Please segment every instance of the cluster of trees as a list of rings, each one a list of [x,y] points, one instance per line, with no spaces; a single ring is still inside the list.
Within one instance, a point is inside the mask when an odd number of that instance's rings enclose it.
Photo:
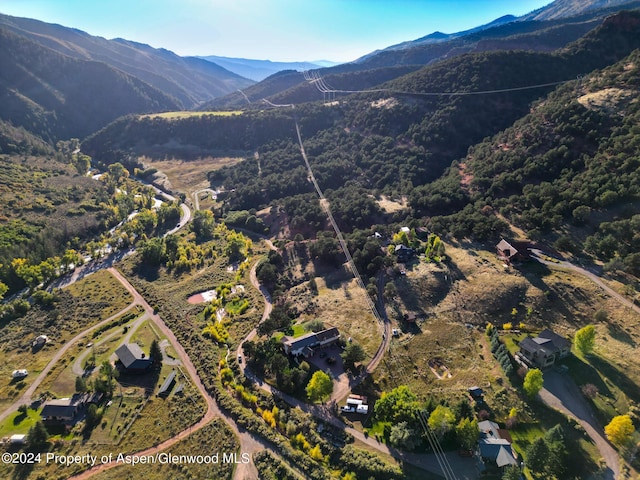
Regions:
[[[242,228],[261,234],[268,233],[268,229],[263,220],[255,216],[255,209],[250,210],[252,211],[244,210],[234,211],[228,212],[224,218],[224,223],[229,226]]]
[[[489,338],[491,343],[491,352],[498,361],[503,369],[508,378],[514,373],[512,362],[506,347],[499,339],[498,330],[490,323],[488,323],[486,329],[486,334]]]
[[[297,366],[293,366],[288,358],[284,353],[281,344],[272,337],[267,340],[255,342],[249,341],[244,343],[244,352],[249,361],[250,366],[258,375],[272,377],[275,381],[275,386],[280,390],[286,393],[292,394],[296,394],[306,387],[310,378],[310,365],[306,362],[302,362]]]
[[[547,431],[544,436],[537,439],[529,445],[525,451],[525,458],[526,464],[529,469],[536,478],[562,478],[563,474],[569,470],[570,466],[568,463],[569,459],[564,433],[561,425],[557,425]]]
[[[164,264],[169,269],[179,274],[190,271],[195,268],[201,268],[205,263],[209,259],[215,258],[216,253],[214,245],[208,244],[199,245],[187,238],[176,235],[169,235],[166,237],[153,237],[149,239],[141,241],[139,245],[141,264],[153,267],[157,267]]]
[[[385,428],[385,434],[392,445],[409,450],[415,449],[424,441],[422,427],[417,415],[428,415],[427,422],[429,427],[440,441],[456,443],[462,448],[470,450],[477,441],[479,431],[473,410],[465,397],[452,407],[445,404],[436,404],[431,398],[426,402],[421,402],[415,394],[405,384],[388,392],[384,392],[374,407],[376,418],[382,422],[390,422]]]

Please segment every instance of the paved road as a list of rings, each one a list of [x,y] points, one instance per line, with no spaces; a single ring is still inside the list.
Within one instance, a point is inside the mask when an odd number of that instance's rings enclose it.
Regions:
[[[607,468],[602,478],[609,480],[616,480],[620,474],[620,466],[618,454],[605,437],[603,433],[603,428],[598,422],[582,394],[571,378],[564,374],[554,371],[549,371],[544,373],[544,387],[540,392],[540,396],[544,403],[568,416],[575,418],[584,428],[586,432],[593,441],[607,464]]]

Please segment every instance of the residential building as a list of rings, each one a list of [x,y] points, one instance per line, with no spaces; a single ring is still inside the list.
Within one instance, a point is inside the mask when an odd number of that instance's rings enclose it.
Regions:
[[[334,344],[340,337],[340,333],[336,327],[332,327],[318,332],[312,332],[296,338],[286,336],[281,339],[285,352],[286,353],[295,356],[303,356],[304,358],[308,358],[314,354],[314,349]]]
[[[119,364],[125,373],[143,373],[149,370],[152,364],[153,359],[145,354],[137,344],[133,343],[129,344],[122,344],[115,352],[118,358]]]
[[[78,393],[69,398],[54,399],[45,403],[40,415],[43,421],[49,423],[56,423],[71,424],[75,422],[80,413],[86,405],[90,395],[86,393]]]
[[[568,340],[548,329],[545,329],[534,338],[530,337],[525,338],[519,343],[520,349],[519,353],[526,363],[533,367],[542,368],[547,368],[553,366],[558,359],[565,358],[570,352],[570,348],[571,344]]]
[[[519,465],[511,445],[511,437],[507,431],[499,428],[498,424],[487,420],[478,423],[480,434],[477,455],[480,463],[479,465],[481,472],[489,473],[496,470],[500,471],[505,467],[509,465]]]

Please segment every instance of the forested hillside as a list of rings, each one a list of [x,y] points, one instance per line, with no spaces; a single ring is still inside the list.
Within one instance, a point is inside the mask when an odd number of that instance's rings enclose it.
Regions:
[[[294,195],[312,192],[296,141],[294,129],[294,114],[300,125],[307,152],[320,186],[335,198],[352,198],[351,191],[364,202],[373,202],[366,194],[409,195],[416,217],[448,214],[464,207],[470,198],[464,193],[446,194],[449,176],[433,184],[452,162],[465,156],[469,147],[511,125],[530,111],[531,102],[551,92],[556,86],[512,89],[574,79],[579,75],[622,59],[640,45],[640,15],[624,13],[610,19],[578,42],[556,53],[514,52],[493,52],[461,56],[419,70],[377,87],[379,91],[353,95],[332,106],[300,106],[265,112],[249,112],[233,117],[205,117],[174,120],[135,118],[119,121],[87,140],[83,148],[99,159],[114,159],[146,153],[145,147],[172,143],[199,147],[201,153],[223,149],[259,151],[261,170],[255,161],[247,161],[215,172],[209,177],[217,185],[223,184],[231,192],[226,206],[231,209],[258,208]],[[498,234],[504,224],[494,216],[476,222],[475,233],[479,238]],[[358,204],[370,213],[357,223],[358,228],[378,218],[375,210]],[[346,219],[357,211],[356,204],[342,203],[347,210],[336,215]],[[469,95],[432,95],[438,92],[495,92]],[[473,226],[457,231],[464,235],[474,233]],[[347,221],[345,227],[350,230],[356,225]]]
[[[250,85],[254,82],[233,73],[212,62],[193,57],[181,57],[168,50],[153,48],[147,45],[122,39],[108,40],[104,38],[91,35],[79,30],[29,19],[0,15],[0,25],[18,35],[62,55],[79,60],[101,62],[137,78],[171,97],[184,109],[191,109],[200,103]]]
[[[443,197],[464,197],[479,209],[490,208],[498,211],[515,224],[525,229],[532,238],[557,238],[557,248],[570,251],[585,250],[604,261],[612,262],[611,267],[623,269],[640,276],[640,207],[640,95],[640,50],[635,50],[631,55],[613,66],[561,87],[534,108],[532,112],[512,127],[471,149],[467,158],[451,175],[459,180],[448,182],[452,190],[440,192]],[[430,200],[422,197],[426,207]]]
[[[101,62],[79,60],[57,53],[12,32],[0,26],[0,66],[0,95],[2,99],[1,119],[23,127],[50,142],[71,137],[84,137],[126,113],[155,111],[178,108],[178,103],[172,98],[143,82]]]

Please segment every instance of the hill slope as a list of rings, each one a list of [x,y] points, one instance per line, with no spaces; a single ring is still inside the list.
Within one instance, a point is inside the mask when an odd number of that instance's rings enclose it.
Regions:
[[[3,47],[0,51],[0,95],[3,107],[0,113],[1,119],[26,128],[47,140],[85,136],[118,117],[129,113],[155,111],[179,108],[177,101],[140,80],[100,62],[75,59],[53,51],[14,33],[5,28],[0,28],[0,43]]]
[[[627,5],[633,3],[631,0],[556,0],[550,4],[534,11],[520,18],[523,20],[535,20],[539,21],[570,17],[580,15],[584,13],[600,9],[623,8]]]
[[[61,54],[80,60],[102,62],[138,78],[177,100],[180,108],[191,108],[202,102],[251,85],[252,81],[235,74],[213,63],[193,57],[181,57],[165,49],[156,49],[147,45],[121,39],[110,40],[90,35],[79,30],[29,19],[0,15],[0,24],[13,32]]]

